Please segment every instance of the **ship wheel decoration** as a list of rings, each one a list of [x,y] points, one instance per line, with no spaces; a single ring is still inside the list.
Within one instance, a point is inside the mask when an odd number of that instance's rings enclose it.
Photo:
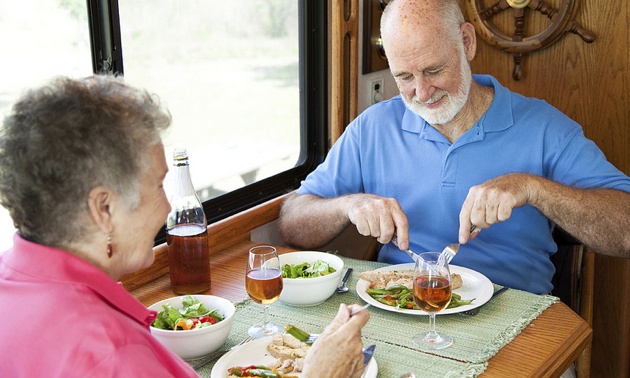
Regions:
[[[577,8],[578,0],[563,0],[558,10],[541,0],[500,0],[485,8],[482,0],[466,0],[466,8],[471,23],[475,26],[479,36],[491,45],[513,56],[515,65],[512,75],[515,81],[521,78],[521,65],[524,54],[541,49],[555,42],[567,32],[575,33],[585,42],[590,43],[595,40],[594,34],[580,27],[574,19]],[[551,21],[550,25],[538,34],[530,36],[525,36],[525,24],[527,12],[537,12],[548,17]],[[511,11],[514,15],[514,35],[508,35],[495,26],[492,21],[493,17],[505,11]]]

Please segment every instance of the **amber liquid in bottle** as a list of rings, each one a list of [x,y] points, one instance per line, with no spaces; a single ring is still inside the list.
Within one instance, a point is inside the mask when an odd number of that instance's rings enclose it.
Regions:
[[[203,292],[209,290],[211,283],[209,253],[207,235],[207,230],[202,227],[194,225],[182,225],[168,231],[167,236],[167,242],[169,249],[169,256],[171,287],[174,292],[178,294],[190,294]]]
[[[170,278],[172,291],[177,294],[192,294],[204,292],[210,289],[211,282],[210,271],[210,264],[206,217],[201,203],[195,191],[190,175],[188,160],[188,152],[184,149],[176,149],[173,154],[175,179],[171,201],[171,211],[166,218],[166,229],[168,249]]]

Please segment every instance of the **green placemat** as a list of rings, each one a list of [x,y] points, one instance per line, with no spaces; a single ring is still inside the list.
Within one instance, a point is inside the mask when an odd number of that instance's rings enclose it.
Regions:
[[[488,360],[513,339],[533,320],[552,304],[558,301],[557,297],[533,294],[515,289],[510,289],[486,304],[477,316],[454,314],[437,316],[437,329],[453,336],[454,344],[449,348],[430,354],[414,349],[411,339],[414,334],[428,329],[428,317],[396,313],[370,306],[370,319],[362,333],[364,344],[376,344],[375,358],[378,365],[378,377],[397,378],[404,372],[413,371],[417,377],[476,377],[486,369]],[[270,306],[270,318],[281,324],[291,323],[311,333],[319,333],[335,316],[341,303],[364,303],[355,290],[360,272],[380,268],[387,264],[342,257],[346,268],[351,267],[355,270],[347,283],[351,290],[344,294],[335,294],[321,305],[310,307],[293,307],[278,301]],[[238,303],[233,328],[225,348],[236,344],[247,336],[247,328],[263,319],[262,306],[246,299]],[[201,377],[209,377],[214,362],[198,370]]]

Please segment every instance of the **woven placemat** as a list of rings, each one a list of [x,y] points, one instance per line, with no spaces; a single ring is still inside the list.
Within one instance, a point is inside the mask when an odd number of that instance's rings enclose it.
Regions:
[[[451,347],[429,354],[415,349],[411,341],[413,334],[428,330],[428,317],[397,313],[370,306],[370,319],[362,333],[364,344],[377,344],[375,358],[378,364],[378,377],[397,378],[404,372],[412,371],[419,377],[477,377],[486,369],[488,360],[513,339],[550,305],[558,301],[557,297],[533,294],[515,289],[510,289],[486,304],[477,316],[454,314],[437,316],[437,328],[453,337],[454,343]],[[270,318],[281,324],[292,324],[310,333],[319,333],[335,316],[341,303],[364,303],[355,291],[360,272],[380,268],[387,264],[342,257],[346,268],[351,267],[355,270],[348,283],[351,290],[344,294],[336,294],[320,305],[309,307],[294,307],[279,301],[270,306]],[[246,299],[236,304],[237,309],[234,324],[229,338],[224,347],[234,345],[247,336],[247,328],[263,319],[262,306]],[[201,377],[209,377],[214,362],[198,370]]]

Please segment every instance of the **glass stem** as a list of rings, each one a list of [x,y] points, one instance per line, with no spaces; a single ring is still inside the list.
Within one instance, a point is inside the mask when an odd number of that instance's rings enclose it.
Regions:
[[[432,340],[436,339],[438,335],[437,334],[436,330],[435,317],[435,313],[430,313],[429,316],[429,329],[428,338]]]
[[[263,305],[264,311],[263,324],[262,328],[265,329],[267,328],[268,324],[268,309],[269,305]]]

